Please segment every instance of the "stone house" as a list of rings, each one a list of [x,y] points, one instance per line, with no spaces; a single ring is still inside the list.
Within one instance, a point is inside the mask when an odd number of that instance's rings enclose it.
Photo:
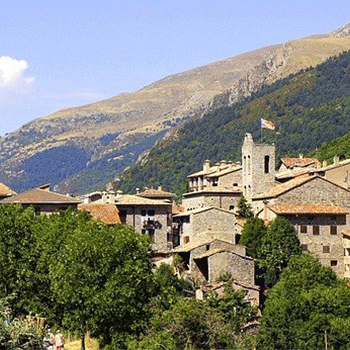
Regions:
[[[209,160],[205,160],[203,164],[203,170],[195,173],[188,176],[188,181],[190,192],[201,191],[206,190],[204,189],[219,187],[223,189],[233,189],[238,190],[242,182],[242,166],[238,163],[227,162],[223,160],[219,163],[215,164],[215,166],[211,166]]]
[[[282,172],[290,170],[314,169],[316,169],[320,167],[320,163],[317,158],[304,158],[303,155],[300,155],[299,158],[284,157],[280,159],[280,163],[277,172]]]
[[[173,219],[176,224],[174,235],[179,236],[179,245],[185,245],[189,243],[194,243],[199,240],[201,240],[205,237],[211,237],[214,235],[219,236],[233,243],[235,242],[235,228],[236,218],[234,213],[221,208],[213,207],[207,207],[184,212],[173,216]]]
[[[325,161],[322,167],[315,170],[314,173],[343,187],[349,189],[350,187],[350,176],[349,178],[350,170],[350,159],[340,161],[338,156],[334,156],[333,164],[328,165]],[[311,170],[310,172],[312,175],[313,173]]]
[[[269,221],[272,220],[277,216],[282,216],[288,219],[296,228],[303,252],[310,252],[318,257],[322,265],[331,267],[336,272],[337,276],[341,278],[345,277],[344,244],[342,233],[348,226],[348,218],[349,210],[344,208],[331,205],[319,204],[310,205],[306,204],[293,205],[289,204],[269,204],[263,209],[264,214],[259,217]]]
[[[4,199],[0,200],[0,204],[11,203],[13,204],[18,203],[25,207],[33,206],[37,213],[43,213],[48,214],[62,210],[65,210],[69,207],[77,208],[80,202],[74,198],[68,195],[64,195],[53,192],[50,191],[50,185],[44,185],[37,188],[31,189]]]
[[[230,273],[234,280],[250,286],[254,286],[255,280],[255,267],[254,260],[246,255],[245,247],[238,245],[232,243],[219,237],[207,238],[204,235],[202,240],[180,246],[174,249],[174,253],[178,254],[182,257],[186,267],[193,278],[202,282],[208,282],[217,281],[219,277],[222,273]]]

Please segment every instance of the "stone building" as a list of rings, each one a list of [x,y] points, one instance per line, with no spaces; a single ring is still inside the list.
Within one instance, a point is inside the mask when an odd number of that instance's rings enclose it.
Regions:
[[[92,195],[85,195],[85,204],[112,204],[118,211],[118,215],[120,223],[129,225],[133,227],[135,231],[149,235],[152,242],[152,249],[155,254],[165,254],[170,252],[173,247],[174,239],[172,231],[172,202],[168,199],[152,199],[145,196],[137,195],[123,194],[119,191],[116,193],[112,191],[103,191],[99,196],[97,192],[92,193],[93,198],[100,198],[92,202]]]
[[[295,170],[312,169],[316,169],[320,167],[320,163],[317,158],[304,158],[303,155],[299,155],[299,158],[284,157],[280,159],[280,163],[277,172],[282,172],[290,170]]]
[[[24,207],[32,206],[37,213],[43,213],[48,214],[62,210],[65,210],[69,207],[77,208],[77,207],[80,202],[74,198],[68,195],[64,195],[53,192],[50,191],[50,187],[48,184],[37,188],[31,189],[21,193],[8,197],[4,199],[0,200],[0,204],[12,203],[13,204],[19,203]]]
[[[235,281],[239,281],[246,285],[254,286],[255,280],[255,269],[254,260],[246,255],[245,247],[233,243],[221,238],[207,238],[203,235],[203,239],[177,247],[173,251],[182,257],[186,267],[189,271],[192,277],[197,280],[203,282],[208,282],[217,281],[219,277],[222,273],[230,273],[232,277]]]
[[[310,171],[311,174],[317,174],[345,188],[350,189],[350,176],[349,178],[350,170],[350,159],[340,161],[338,156],[334,156],[333,164],[328,165],[324,162],[322,167],[318,168],[314,172]]]
[[[239,189],[242,182],[242,167],[239,163],[235,163],[223,161],[212,166],[210,165],[210,161],[206,160],[203,164],[203,170],[195,173],[188,176],[188,181],[190,192],[201,191],[206,190],[204,189],[219,187],[223,189]]]
[[[242,148],[242,178],[243,194],[249,202],[253,196],[264,192],[269,188],[273,187],[276,183],[275,178],[275,145],[259,144],[254,143],[251,134],[247,133],[245,136]]]
[[[203,237],[210,238],[214,235],[218,237],[224,238],[228,241],[234,243],[235,241],[235,228],[236,218],[234,213],[221,208],[211,207],[206,207],[190,211],[186,211],[180,214],[174,215],[173,219],[176,224],[176,226],[174,234],[179,237],[179,245],[185,245],[189,243],[194,243],[203,239]]]

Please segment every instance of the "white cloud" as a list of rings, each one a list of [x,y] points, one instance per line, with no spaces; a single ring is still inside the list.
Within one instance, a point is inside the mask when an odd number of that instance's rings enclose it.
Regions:
[[[28,87],[34,83],[35,79],[34,77],[28,77],[24,75],[24,73],[28,67],[27,61],[23,60],[19,60],[12,58],[8,56],[0,56],[0,91],[9,91],[22,92],[27,91]]]

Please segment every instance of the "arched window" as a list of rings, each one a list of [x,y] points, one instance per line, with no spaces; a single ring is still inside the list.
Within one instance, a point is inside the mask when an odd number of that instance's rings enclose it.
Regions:
[[[248,165],[247,163],[248,169],[248,175],[250,175],[251,169],[251,160],[249,155],[248,155],[247,159]]]
[[[265,174],[269,173],[269,164],[270,158],[267,154],[264,158],[264,172]]]

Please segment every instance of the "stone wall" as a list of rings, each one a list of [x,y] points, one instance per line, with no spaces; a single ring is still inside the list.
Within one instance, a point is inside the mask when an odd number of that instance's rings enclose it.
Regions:
[[[300,242],[304,251],[307,251],[315,255],[319,258],[322,265],[331,267],[336,273],[339,278],[344,277],[345,266],[344,265],[344,251],[343,240],[341,232],[347,227],[347,220],[346,215],[284,215],[296,228]],[[331,226],[336,227],[336,234],[331,234]],[[318,227],[318,232],[313,230],[314,226]],[[333,266],[330,265],[332,261]]]
[[[232,276],[234,280],[240,281],[246,283],[250,285],[254,285],[254,261],[250,258],[238,255],[232,252],[223,251],[219,253],[214,254],[208,258],[209,274],[209,282],[217,280],[222,272],[229,272]]]
[[[349,191],[331,183],[320,178],[314,178],[314,179],[306,183],[287,192],[280,195],[275,201],[276,204],[316,204],[333,205],[350,209],[350,193]]]
[[[195,192],[183,198],[183,202],[182,203],[186,211],[187,210],[192,210],[207,207],[214,207],[221,208],[227,210],[232,210],[236,211],[236,210],[240,195],[240,193],[221,193],[209,192],[195,193]]]
[[[199,213],[193,214],[191,216],[192,235],[191,240],[195,240],[200,234],[204,232],[212,233],[222,232],[226,236],[232,236],[232,242],[234,237],[235,229],[235,225],[236,219],[234,213],[224,211],[214,208],[209,209]]]

